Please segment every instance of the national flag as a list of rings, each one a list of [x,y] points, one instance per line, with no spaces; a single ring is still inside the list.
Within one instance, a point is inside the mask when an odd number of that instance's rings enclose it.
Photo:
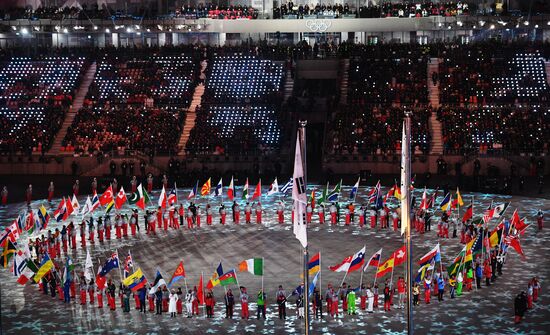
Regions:
[[[463,216],[462,221],[463,222],[465,222],[471,219],[472,219],[473,215],[473,205],[471,204],[467,207],[466,211]]]
[[[34,213],[31,209],[27,214],[25,218],[24,232],[25,231],[29,232],[28,231],[33,229],[35,223],[34,214]]]
[[[447,211],[451,206],[451,197],[450,193],[447,193],[439,205],[442,211]]]
[[[113,189],[111,184],[99,198],[99,203],[103,206],[104,206],[113,202],[114,198]]]
[[[261,178],[256,186],[255,190],[252,196],[252,200],[254,200],[256,198],[261,197],[262,193],[261,188]]]
[[[509,203],[503,203],[505,204],[500,204],[495,207],[494,206],[492,218],[498,218],[502,217],[505,212],[509,206],[511,204]]]
[[[320,198],[319,198],[317,202],[322,205],[323,204],[327,202],[328,192],[329,183],[327,182],[326,188],[323,191]]]
[[[462,207],[464,204],[462,199],[461,194],[458,187],[457,186],[456,194],[456,198],[453,202],[453,207],[456,207],[458,205],[460,207]]]
[[[65,202],[65,198],[63,197],[60,203],[55,211],[53,215],[57,222],[58,222],[62,221],[64,216],[67,211],[66,203]]]
[[[4,268],[7,268],[9,263],[12,256],[12,255],[16,254],[16,244],[9,239],[6,239],[3,244],[2,247],[3,248],[2,253],[0,256],[0,262]]]
[[[201,196],[206,196],[210,195],[211,187],[211,178],[209,178],[203,185],[201,189]]]
[[[281,189],[281,193],[285,194],[286,193],[290,190],[292,190],[293,186],[293,181],[292,176],[287,183],[283,185],[283,187]]]
[[[321,272],[317,272],[313,280],[310,284],[309,290],[308,292],[308,296],[311,296],[313,294],[314,290],[317,285],[318,280],[320,273]]]
[[[350,200],[355,201],[356,196],[358,192],[360,180],[360,176],[357,181],[352,188],[350,192]]]
[[[226,286],[233,283],[233,284],[237,284],[236,273],[234,269],[231,270],[219,277],[219,281],[222,286]]]
[[[205,299],[203,286],[203,277],[202,272],[201,274],[198,286],[197,294],[197,298],[200,305],[204,305],[205,303]]]
[[[76,196],[76,195],[73,194],[71,201],[71,204],[75,212],[78,214],[78,210],[80,207],[78,200]]]
[[[494,230],[491,234],[489,238],[489,243],[491,248],[493,248],[498,245],[500,244],[500,242],[502,234],[502,229],[497,229],[499,230]]]
[[[233,201],[234,199],[235,194],[234,185],[234,180],[232,175],[231,180],[228,189],[227,194],[230,201]]]
[[[210,289],[220,284],[220,282],[219,278],[224,274],[223,269],[221,262],[220,262],[215,272],[214,273],[211,277],[207,284],[207,288]]]
[[[341,263],[335,266],[329,267],[330,270],[336,272],[347,272],[347,273],[355,271],[359,269],[363,266],[364,262],[364,255],[366,251],[366,247],[364,247],[355,254],[351,256],[346,257]]]
[[[28,258],[26,260],[26,265],[24,269],[22,269],[21,273],[17,280],[18,284],[24,285],[38,272],[38,268],[32,259]]]
[[[93,275],[93,263],[89,250],[87,250],[87,253],[84,268],[84,275],[85,279],[89,282],[91,279]]]
[[[243,187],[242,200],[248,200],[249,196],[249,185],[248,178],[246,178],[246,181]]]
[[[522,236],[525,230],[529,225],[525,224],[525,221],[521,219],[520,218],[517,209],[516,209],[513,214],[512,216],[511,223],[511,227],[516,229]]]
[[[223,190],[222,179],[221,177],[217,185],[216,186],[215,192],[214,193],[216,197],[219,196],[221,196],[223,194]]]
[[[252,259],[247,259],[243,261],[238,264],[239,270],[240,272],[247,271],[252,274],[255,275],[262,276],[263,274],[263,258],[250,258]]]
[[[292,198],[294,202],[293,206],[295,213],[293,220],[293,232],[295,236],[301,243],[302,247],[306,248],[308,243],[307,240],[307,225],[304,219],[304,215],[306,210],[307,199],[302,157],[300,142],[300,136],[297,136],[295,151],[295,155],[293,177]]]
[[[128,287],[132,291],[136,291],[144,287],[147,283],[147,281],[144,275],[141,270],[141,268],[138,268],[135,272],[123,280],[123,284]]]
[[[167,200],[168,207],[169,206],[171,206],[177,203],[177,188],[176,183],[174,183],[174,187],[170,192],[168,195]]]
[[[114,200],[108,204],[107,205],[105,211],[105,213],[110,213],[110,212],[115,206],[115,202]]]
[[[426,189],[425,187],[422,195],[421,204],[420,202],[419,209],[422,210],[427,210],[428,206],[428,203]]]
[[[169,288],[179,280],[186,277],[183,262],[181,260],[175,271],[168,285]]]
[[[75,266],[74,265],[71,258],[67,256],[66,264],[64,269],[63,278],[63,284],[66,284],[71,282],[71,273],[74,269]]]
[[[81,215],[84,215],[91,212],[92,204],[90,196],[87,196],[86,202],[85,203],[81,209],[80,212]]]
[[[394,262],[394,266],[398,266],[405,262],[407,254],[406,253],[406,247],[404,244],[402,247],[396,250],[393,254]]]
[[[368,195],[369,199],[369,203],[377,203],[380,196],[381,187],[380,180],[378,180],[378,181],[374,188],[370,191]]]
[[[380,264],[381,256],[382,249],[379,249],[377,252],[372,255],[368,262],[366,262],[365,267],[364,265],[363,271],[367,272],[366,271],[369,266],[373,266],[378,268]]]
[[[70,197],[67,197],[65,201],[66,210],[63,216],[63,220],[67,220],[68,218],[74,211]]]
[[[40,281],[50,270],[54,268],[54,264],[47,253],[45,253],[40,266],[34,277],[34,282],[39,283]]]
[[[400,200],[400,186],[399,188],[397,184],[394,184],[388,191],[388,192],[384,198],[384,202],[388,202],[387,201],[390,197],[394,197]]]
[[[271,184],[269,189],[267,193],[268,196],[271,195],[275,194],[279,192],[279,188],[277,180],[277,178],[275,178],[272,184]]]
[[[432,195],[428,204],[428,208],[430,208],[434,207],[437,199],[437,195],[438,193],[439,187],[437,187]]]
[[[37,214],[38,222],[40,223],[40,227],[38,227],[37,231],[44,229],[46,229],[49,221],[50,217],[44,205],[40,205],[42,206],[37,210]]]
[[[133,263],[133,259],[129,250],[128,253],[128,254],[125,260],[124,271],[124,278],[128,277],[128,276],[133,268],[134,267]]]
[[[320,271],[320,258],[321,256],[319,251],[318,253],[311,258],[308,263],[308,271],[309,275],[312,275]]]
[[[12,243],[15,243],[19,237],[20,236],[19,231],[18,224],[17,226],[17,221],[14,221],[11,225],[5,228],[4,232],[0,238],[0,244],[3,245],[5,244],[5,241],[9,239]]]
[[[119,260],[118,255],[115,251],[112,255],[104,264],[100,273],[100,276],[104,277],[106,276],[108,272],[115,268],[119,268]]]
[[[145,209],[145,205],[150,201],[148,194],[141,184],[137,187],[137,188],[135,193],[132,194],[128,200],[129,204],[133,205],[134,204],[143,210]]]
[[[101,265],[98,265],[98,270],[96,276],[95,282],[98,288],[98,289],[102,289],[106,287],[107,278],[100,275],[102,269]]]
[[[155,279],[151,288],[149,291],[149,294],[154,294],[157,290],[157,289],[163,285],[166,285],[166,283],[161,274],[159,270],[157,270],[156,274]],[[170,284],[166,286],[171,287],[172,281],[171,284]]]
[[[127,197],[125,192],[123,186],[121,186],[120,190],[117,195],[115,201],[115,207],[116,209],[120,209],[125,202],[127,201]]]
[[[167,198],[166,191],[164,185],[163,185],[160,196],[159,195],[158,203],[158,207],[160,207],[163,209],[165,209],[167,204]]]
[[[427,263],[434,259],[436,263],[437,262],[441,262],[441,258],[440,247],[439,242],[435,247],[426,254],[420,258],[418,264],[422,265]]]
[[[91,203],[90,212],[92,212],[98,208],[99,208],[100,204],[100,202],[98,194],[94,191],[93,198],[92,196]]]
[[[26,262],[28,258],[27,257],[22,250],[17,250],[14,254],[13,261],[12,272],[15,277],[19,277],[22,274],[26,267]]]
[[[342,182],[342,180],[340,180],[340,181],[333,189],[329,194],[328,192],[327,201],[330,202],[338,202],[341,190]]]
[[[435,262],[432,258],[432,261],[428,263],[423,265],[419,268],[417,276],[415,279],[416,282],[421,282],[425,277],[427,271],[430,271],[434,269],[435,266]]]
[[[392,254],[392,257],[391,257],[385,261],[382,265],[379,266],[376,274],[376,278],[378,278],[382,277],[388,273],[390,273],[392,270],[394,266],[394,258]]]
[[[505,237],[505,241],[504,239],[506,245],[510,246],[520,254],[525,261],[525,257],[526,258],[522,249],[519,238],[517,235],[510,235]]]
[[[461,265],[462,265],[462,261],[465,255],[465,248],[463,248],[463,250],[457,255],[452,263],[452,264],[447,267],[447,271],[449,276],[450,277],[458,272]],[[435,262],[432,258],[432,262],[423,265],[421,268],[424,267],[429,264],[435,264]]]
[[[304,291],[304,285],[302,284],[300,285],[293,290],[291,294],[292,296],[299,295],[299,296],[303,295]]]

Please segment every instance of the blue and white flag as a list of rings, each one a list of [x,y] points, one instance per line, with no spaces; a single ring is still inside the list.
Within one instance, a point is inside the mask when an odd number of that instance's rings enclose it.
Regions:
[[[214,194],[217,197],[222,195],[223,188],[222,183],[222,179],[221,177],[217,185],[216,184],[216,188]]]
[[[310,284],[308,294],[308,296],[310,296],[312,295],[317,284],[318,279],[319,277],[320,271],[318,271],[313,280]]]
[[[287,183],[281,188],[281,193],[286,193],[290,190],[292,190],[293,186],[293,181],[292,176]]]
[[[360,176],[357,181],[353,187],[352,188],[350,192],[350,200],[354,201],[356,197],[358,191],[360,180]]]

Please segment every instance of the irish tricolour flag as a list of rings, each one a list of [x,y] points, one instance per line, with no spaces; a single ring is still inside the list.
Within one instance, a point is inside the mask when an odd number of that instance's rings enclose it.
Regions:
[[[255,275],[262,276],[263,274],[263,258],[253,258],[242,261],[239,265],[239,270],[240,272],[247,271],[252,274]]]

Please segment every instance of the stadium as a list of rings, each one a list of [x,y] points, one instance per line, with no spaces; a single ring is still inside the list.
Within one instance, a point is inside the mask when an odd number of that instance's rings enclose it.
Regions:
[[[214,2],[167,0],[8,0],[0,2],[0,263],[0,329],[7,334],[175,333],[436,334],[461,331],[479,334],[547,334],[550,296],[543,287],[550,275],[547,257],[550,237],[543,225],[550,208],[548,181],[550,142],[550,5],[545,1],[369,1],[312,3],[257,0]]]

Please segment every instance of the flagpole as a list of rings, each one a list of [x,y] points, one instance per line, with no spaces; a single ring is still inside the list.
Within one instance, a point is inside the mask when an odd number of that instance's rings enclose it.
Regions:
[[[202,270],[201,272],[201,282],[202,286],[201,286],[203,297],[203,301],[202,306],[203,304],[205,315],[206,313],[206,306],[205,299],[206,295],[204,283],[204,275]]]
[[[264,257],[262,257],[262,270],[261,283],[262,293],[264,290],[264,270],[265,268]]]
[[[319,288],[320,288],[319,292],[322,292],[322,266],[321,262],[322,256],[321,258],[321,253],[319,250]],[[322,293],[321,296],[322,298]]]
[[[374,278],[373,287],[373,291],[374,289],[375,284],[376,286],[377,276],[378,272],[380,263],[382,261],[381,252],[380,253],[379,260],[377,266]]]
[[[302,155],[304,178],[305,191],[307,192],[307,162],[306,155],[307,157],[306,142],[306,130],[307,120],[299,120],[299,132]],[[309,325],[310,321],[309,304],[309,294],[304,294],[304,322],[305,330],[304,334],[309,335]],[[303,270],[305,283],[304,284],[304,289],[309,289],[309,275],[308,271],[307,266],[309,259],[308,247],[307,244],[303,251],[304,255],[304,259]],[[295,215],[302,211],[296,211]]]
[[[116,255],[117,255],[118,263],[119,274],[121,279],[121,283],[124,279],[122,275],[120,260],[118,249],[115,249]]]
[[[407,313],[406,311],[407,319],[407,333],[410,335],[414,333],[413,317],[412,298],[412,259],[413,257],[412,248],[410,216],[410,211],[406,205],[406,212],[402,214],[402,218],[406,218],[400,223],[406,225],[405,237],[406,253],[406,269],[405,274],[407,286]],[[411,177],[410,147],[411,143],[411,111],[405,111],[405,141],[402,145],[406,145],[405,156],[404,168],[405,178],[402,182],[404,185],[405,191],[401,190],[408,204],[410,201],[411,191],[409,186]],[[393,267],[392,269],[392,276],[393,274]]]

